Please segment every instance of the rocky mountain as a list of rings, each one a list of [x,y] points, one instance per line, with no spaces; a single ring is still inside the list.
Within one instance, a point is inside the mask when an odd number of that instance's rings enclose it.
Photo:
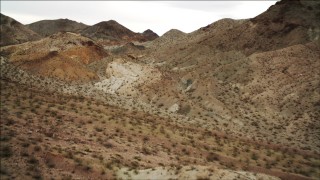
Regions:
[[[110,21],[104,21],[96,24],[85,29],[81,32],[81,34],[87,37],[91,38],[104,44],[121,44],[133,41],[149,41],[154,39],[159,36],[150,30],[148,30],[141,34],[142,33],[136,33],[130,30],[117,22],[113,20],[108,20]]]
[[[131,37],[133,37],[137,35],[132,31],[115,21],[114,20],[110,20],[108,21],[104,21],[96,24],[82,31],[82,33],[83,35],[91,38],[96,40],[100,39],[117,40],[123,40],[128,39]]]
[[[158,38],[151,42],[149,43],[153,45],[153,47],[165,46],[165,48],[169,44],[173,45],[175,43],[187,37],[187,34],[179,30],[175,29],[171,29],[165,33],[159,38]]]
[[[224,51],[236,49],[237,50],[242,51],[247,55],[258,52],[274,50],[286,47],[292,45],[304,43],[316,40],[319,33],[320,22],[316,20],[320,17],[319,3],[312,1],[296,1],[289,0],[287,1],[282,1],[270,7],[267,11],[243,24],[227,31],[213,34],[201,40],[201,44]],[[226,47],[227,42],[234,42],[227,46]]]
[[[156,33],[149,29],[145,30],[142,34],[142,35],[145,39],[142,41],[151,41],[159,37]]]
[[[82,35],[93,39],[101,44],[107,45],[124,44],[135,41],[143,42],[147,41],[151,41],[157,38],[158,35],[149,29],[141,33],[136,33],[130,30],[117,22],[113,20],[105,21],[98,23],[92,26],[89,26],[82,23],[67,19],[45,20],[38,21],[27,25],[23,25],[11,18],[3,15],[1,15],[1,20],[2,44],[5,45],[14,44],[35,40],[55,34],[59,32],[66,32],[81,33]]]
[[[26,25],[28,27],[35,32],[36,32],[42,36],[44,37],[52,35],[59,32],[71,32],[78,33],[84,29],[88,27],[88,25],[67,19],[57,19],[55,20],[43,20],[39,21]]]
[[[14,44],[18,44],[26,42],[40,39],[40,35],[31,30],[30,29],[19,22],[9,17],[2,14],[0,14],[1,23],[0,25],[1,35],[0,46],[4,46]]]

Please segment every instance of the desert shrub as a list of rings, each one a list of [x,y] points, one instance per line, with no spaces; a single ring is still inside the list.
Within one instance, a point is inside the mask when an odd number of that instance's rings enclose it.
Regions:
[[[41,147],[37,145],[37,146],[34,147],[34,151],[38,152],[39,151],[41,150]]]
[[[9,174],[9,173],[6,167],[4,167],[1,163],[0,165],[0,175],[5,175]]]
[[[145,147],[142,148],[142,153],[146,155],[151,155],[152,153],[152,152],[149,148]]]
[[[206,158],[208,162],[218,161],[219,159],[218,155],[214,153],[209,153]]]
[[[135,161],[132,161],[131,164],[132,168],[135,169],[139,167],[139,162]]]
[[[199,176],[198,178],[197,176],[197,180],[210,180],[210,178],[208,177]]]
[[[68,151],[65,155],[66,158],[73,159],[74,157],[73,153],[70,151]]]
[[[187,149],[183,148],[182,151],[184,153],[186,154],[184,155],[190,155],[190,153]]]
[[[103,128],[96,126],[95,129],[97,132],[102,132],[103,130]]]
[[[107,142],[103,145],[107,148],[113,148],[113,144],[109,142]]]
[[[3,156],[4,158],[12,156],[12,151],[10,146],[6,145],[1,145],[0,150],[0,155],[1,159]]]
[[[105,167],[110,170],[112,169],[112,164],[114,163],[111,162],[109,162],[105,164]]]
[[[5,142],[10,140],[11,138],[9,136],[3,135],[0,137],[0,141],[4,141]]]
[[[259,158],[259,157],[256,153],[252,153],[251,156],[252,159],[254,160],[258,160]]]
[[[148,142],[150,138],[147,136],[146,135],[143,139],[143,140],[146,144],[147,140]]]
[[[38,161],[35,157],[31,157],[28,161],[28,163],[33,164],[38,164]]]
[[[179,109],[177,113],[186,115],[187,114],[190,112],[191,108],[189,105],[184,105],[186,106],[183,106]]]
[[[24,157],[28,157],[29,155],[27,150],[25,148],[21,153],[20,151],[20,155]]]
[[[47,167],[52,168],[56,167],[55,166],[55,163],[50,159],[46,160],[45,162],[47,166]]]
[[[30,146],[30,143],[28,142],[24,142],[21,144],[23,148],[24,146],[26,148]]]

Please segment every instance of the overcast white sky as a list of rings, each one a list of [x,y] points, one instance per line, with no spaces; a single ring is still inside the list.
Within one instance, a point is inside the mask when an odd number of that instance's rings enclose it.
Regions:
[[[241,19],[254,17],[268,9],[272,5],[277,2],[274,0],[265,0],[261,1],[1,1],[1,13],[11,17],[24,24],[28,24],[37,21],[47,19],[53,19],[66,18],[80,22],[88,25],[92,25],[102,21],[106,21],[111,19],[115,20],[126,27],[135,32],[142,32],[147,29],[151,29],[159,35],[161,35],[171,29],[178,29],[188,33],[198,29],[220,19],[225,18]]]

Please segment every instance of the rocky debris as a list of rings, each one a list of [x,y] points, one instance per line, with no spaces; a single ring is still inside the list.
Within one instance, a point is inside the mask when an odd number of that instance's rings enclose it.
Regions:
[[[136,88],[134,87],[146,82],[151,83],[158,80],[161,76],[161,74],[158,70],[153,67],[149,65],[143,65],[136,63],[125,61],[122,59],[118,59],[110,63],[109,63],[106,69],[106,75],[108,78],[103,80],[100,82],[95,83],[95,87],[101,90],[105,91],[109,93],[115,93],[120,91],[126,93],[130,92]]]
[[[30,29],[14,19],[11,18],[2,14],[0,14],[1,23],[0,26],[1,33],[0,46],[4,46],[8,45],[24,43],[25,42],[37,40],[41,38],[40,35]]]

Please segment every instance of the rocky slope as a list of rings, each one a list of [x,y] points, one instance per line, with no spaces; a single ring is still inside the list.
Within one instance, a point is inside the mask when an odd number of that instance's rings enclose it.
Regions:
[[[55,20],[43,20],[39,21],[26,25],[28,27],[35,32],[36,32],[42,36],[44,37],[52,35],[59,32],[71,32],[78,33],[84,29],[88,27],[88,25],[67,19],[57,19]]]
[[[159,65],[159,69],[168,74],[167,79],[151,86],[145,85],[138,90],[145,93],[137,95],[150,103],[154,101],[169,109],[173,106],[178,107],[177,111],[190,117],[206,119],[210,122],[216,120],[216,127],[231,133],[236,133],[279,144],[290,144],[295,147],[306,149],[320,151],[320,143],[316,128],[320,126],[317,121],[320,111],[317,101],[319,101],[319,94],[318,89],[319,77],[315,70],[319,68],[319,21],[315,19],[319,14],[319,3],[308,1],[283,1],[271,7],[265,12],[252,19],[237,21],[226,19],[219,21],[192,33],[185,35],[185,38],[177,37],[176,39],[166,40],[165,35],[154,41],[159,43],[151,47],[150,54],[140,60],[147,62],[152,62]]]
[[[255,52],[269,51],[278,49],[297,44],[301,44],[319,39],[318,37],[320,28],[320,22],[318,21],[320,12],[319,7],[319,3],[314,1],[296,1],[289,0],[279,2],[275,5],[271,6],[267,11],[243,24],[224,32],[223,31],[219,32],[200,40],[200,44],[224,51],[235,50],[243,51],[247,56]],[[234,42],[227,46],[228,42]]]
[[[129,62],[122,59],[117,59],[110,63],[109,63],[106,69],[106,74],[107,78],[101,82],[96,83],[95,86],[104,91],[110,93],[115,93],[115,92],[123,94],[127,94],[134,91],[136,86],[138,86],[144,83],[152,83],[161,79],[161,73],[157,71],[157,69],[152,66],[147,65],[143,65],[129,61]]]
[[[19,44],[24,42],[37,40],[40,39],[40,35],[30,29],[19,22],[9,17],[2,14],[0,14],[1,23],[0,26],[1,35],[0,46],[3,46],[15,44]]]
[[[233,50],[243,52],[246,56],[256,52],[261,52],[273,50],[286,47],[297,44],[301,44],[319,40],[319,29],[320,25],[317,19],[319,16],[319,3],[314,1],[290,1],[282,1],[270,7],[267,11],[256,17],[246,20],[237,20],[224,19],[202,28],[188,35],[185,41],[181,41],[178,45],[174,44],[169,44],[160,48],[159,53],[162,51],[177,52],[181,53],[176,49],[180,48],[187,52],[197,53],[199,50],[196,51],[193,49],[201,46],[204,48],[203,53],[207,52],[209,48],[215,51],[220,51],[225,52]]]
[[[12,64],[33,74],[37,74],[42,76],[59,78],[60,79],[70,81],[85,81],[97,79],[96,73],[89,70],[85,66],[93,62],[100,60],[107,55],[103,48],[91,40],[81,36],[82,35],[66,32],[68,33],[58,33],[37,41],[24,43],[19,45],[15,45],[4,47],[2,47],[0,53],[6,57]]]

